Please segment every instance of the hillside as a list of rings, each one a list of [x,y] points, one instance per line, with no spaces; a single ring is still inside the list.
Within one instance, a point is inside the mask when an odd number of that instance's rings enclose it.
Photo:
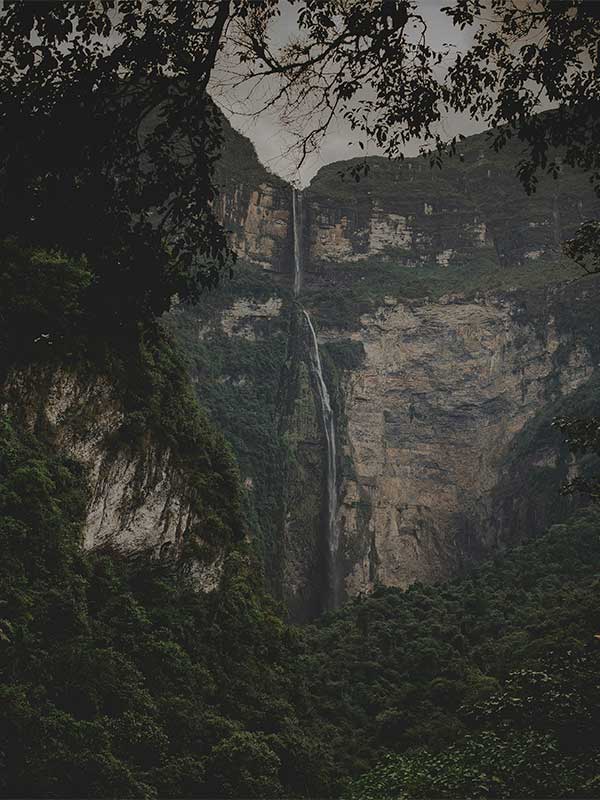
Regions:
[[[350,789],[353,797],[420,797],[443,785],[447,797],[481,796],[482,786],[492,796],[541,797],[598,796],[594,773],[600,742],[595,708],[598,701],[597,596],[600,522],[596,513],[581,516],[461,579],[435,587],[415,586],[406,592],[383,588],[302,630],[284,625],[256,577],[251,555],[239,548],[227,557],[217,592],[199,593],[171,557],[154,558],[145,552],[127,556],[106,548],[85,553],[79,546],[85,503],[85,482],[77,465],[4,421],[0,438],[0,529],[5,557],[1,567],[4,605],[0,631],[0,747],[2,796],[263,797],[347,796],[347,781],[377,763],[385,752],[396,753]],[[485,747],[486,758],[472,768],[473,746]],[[518,755],[526,752],[526,769]]]
[[[408,158],[402,161],[392,161],[379,157],[368,157],[364,162],[369,171],[356,183],[348,173],[358,160],[330,164],[322,168],[312,181],[308,190],[313,217],[319,227],[319,218],[331,214],[332,209],[344,210],[348,218],[340,235],[352,248],[338,260],[350,260],[386,251],[407,265],[423,263],[434,253],[439,264],[446,266],[456,265],[469,254],[494,259],[501,267],[512,267],[523,262],[537,260],[556,252],[560,241],[572,235],[577,225],[597,214],[599,206],[585,173],[562,165],[557,153],[557,179],[541,174],[535,193],[527,195],[516,175],[517,166],[524,154],[523,146],[515,139],[497,153],[492,149],[489,136],[484,133],[466,138],[459,144],[455,156],[445,156],[440,166],[432,166],[428,157]],[[329,230],[311,233],[311,248],[325,260],[332,260],[324,240]],[[366,221],[369,230],[362,230]]]

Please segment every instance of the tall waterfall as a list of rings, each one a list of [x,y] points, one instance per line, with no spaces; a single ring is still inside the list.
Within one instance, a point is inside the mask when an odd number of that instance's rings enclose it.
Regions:
[[[311,355],[311,361],[312,369],[316,379],[321,408],[323,426],[325,431],[327,446],[327,523],[328,545],[329,604],[332,609],[339,606],[339,586],[337,565],[338,559],[338,532],[336,522],[337,498],[337,469],[335,429],[333,412],[327,387],[323,377],[322,367],[318,342],[315,330],[308,312],[303,310],[311,335],[313,348]]]
[[[302,263],[301,241],[302,229],[302,192],[293,188],[292,193],[293,229],[294,251],[294,295],[298,297],[301,287]]]
[[[315,378],[320,402],[322,421],[327,443],[327,530],[328,562],[327,566],[329,590],[328,607],[335,608],[340,605],[340,591],[338,575],[338,554],[339,540],[336,522],[337,498],[337,465],[334,417],[328,390],[324,379],[318,341],[310,315],[307,310],[302,309],[310,332],[312,347],[310,358],[311,370]],[[299,296],[302,274],[301,245],[302,225],[302,193],[293,188],[294,279],[294,295]]]

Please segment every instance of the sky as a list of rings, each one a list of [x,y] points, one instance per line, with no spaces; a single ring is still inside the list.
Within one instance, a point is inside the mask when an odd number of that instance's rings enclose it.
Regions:
[[[254,144],[261,162],[274,173],[302,187],[307,185],[320,167],[326,164],[363,155],[376,155],[379,151],[374,143],[366,143],[365,152],[356,144],[348,145],[354,136],[342,119],[332,125],[317,152],[311,155],[298,170],[297,155],[286,153],[293,139],[274,113],[264,113],[255,118],[247,116],[257,108],[252,102],[244,102],[240,94],[227,90],[219,90],[213,95],[234,127],[249,138]],[[440,9],[447,4],[447,0],[419,0],[419,10],[428,23],[428,34],[434,49],[448,42],[459,49],[464,49],[471,41],[470,34],[454,28],[447,16],[441,13]],[[450,137],[460,133],[467,135],[479,132],[482,128],[465,116],[452,115],[441,121],[439,132]],[[294,12],[289,5],[283,5],[281,16],[271,34],[276,42],[283,42],[296,31]],[[405,155],[416,155],[418,151],[418,142],[407,148]]]

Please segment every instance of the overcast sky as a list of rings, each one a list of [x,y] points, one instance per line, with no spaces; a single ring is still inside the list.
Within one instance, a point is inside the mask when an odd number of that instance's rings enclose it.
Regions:
[[[252,119],[244,114],[253,110],[252,105],[244,104],[236,94],[225,92],[220,98],[218,93],[215,98],[220,104],[233,126],[251,139],[263,164],[287,180],[305,186],[321,166],[332,162],[346,159],[363,154],[357,144],[349,146],[349,140],[357,138],[341,120],[332,126],[324,140],[319,152],[309,157],[299,171],[294,155],[286,155],[291,139],[274,114],[264,113],[257,119]],[[454,28],[447,16],[441,13],[440,9],[447,4],[447,0],[419,0],[420,11],[427,20],[430,43],[435,48],[449,42],[461,50],[470,43],[470,35]],[[441,132],[450,136],[460,133],[467,135],[482,130],[466,117],[453,116],[443,120],[440,126]],[[289,6],[284,8],[273,32],[274,40],[282,42],[295,31],[295,21],[293,13]],[[372,143],[366,143],[367,155],[377,154],[377,147]],[[406,155],[416,155],[419,147],[416,143],[413,148],[407,148]]]

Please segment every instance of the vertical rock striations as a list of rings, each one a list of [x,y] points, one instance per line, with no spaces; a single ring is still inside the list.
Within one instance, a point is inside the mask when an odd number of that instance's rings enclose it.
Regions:
[[[560,312],[560,297],[546,298],[540,316],[530,317],[516,296],[498,294],[471,300],[455,297],[436,302],[394,303],[361,318],[361,326],[351,337],[365,349],[362,365],[346,372],[343,384],[347,430],[346,453],[348,466],[343,477],[338,521],[346,567],[346,584],[349,595],[369,590],[378,582],[405,587],[415,580],[433,581],[456,573],[467,562],[516,539],[510,514],[501,514],[498,503],[519,438],[528,423],[545,414],[544,425],[548,434],[552,417],[548,410],[591,380],[597,364],[600,330],[595,330],[596,343],[583,338],[580,331],[562,328],[555,315]],[[512,484],[513,499],[540,505],[539,491],[558,492],[559,479],[552,487],[536,485],[534,465],[520,486]],[[554,441],[539,454],[532,443],[528,447],[531,460],[560,471],[560,454]],[[538,532],[541,521],[525,516],[518,539]]]
[[[228,546],[242,531],[227,528],[236,516],[223,509],[212,492],[199,493],[188,465],[183,464],[179,453],[148,430],[135,447],[122,438],[126,412],[115,388],[107,378],[83,376],[74,371],[55,367],[33,367],[28,369],[13,371],[0,389],[3,410],[19,421],[26,430],[46,438],[85,468],[89,491],[83,546],[88,549],[107,546],[124,551],[151,549],[158,555],[168,548],[181,555],[193,544],[193,558],[188,562],[200,588],[210,591],[217,586]],[[228,488],[231,506],[235,506],[236,475],[229,475],[217,438],[205,440],[204,465],[196,468],[206,471],[212,481]]]

